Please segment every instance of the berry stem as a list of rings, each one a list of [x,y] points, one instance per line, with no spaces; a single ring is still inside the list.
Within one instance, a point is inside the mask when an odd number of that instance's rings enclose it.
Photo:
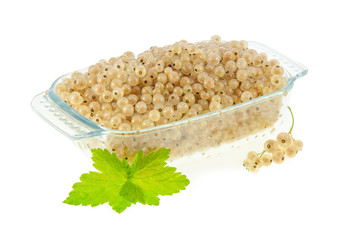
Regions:
[[[294,126],[294,116],[292,111],[290,107],[288,106],[287,106],[291,114],[292,120],[292,125],[288,133],[292,138],[294,140],[295,140],[292,135],[292,131]]]
[[[259,152],[259,157],[262,157],[263,155],[266,151],[267,150],[263,150],[260,154]]]

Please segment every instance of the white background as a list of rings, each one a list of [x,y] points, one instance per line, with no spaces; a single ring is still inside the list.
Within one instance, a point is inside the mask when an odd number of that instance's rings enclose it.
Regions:
[[[1,111],[1,134],[3,141],[1,145],[0,186],[0,239],[359,239],[358,226],[359,206],[358,187],[359,181],[358,132],[359,58],[358,15],[355,1],[185,1],[31,1],[2,1],[0,5]],[[191,171],[188,167],[183,169],[192,182],[186,190],[173,196],[161,197],[160,207],[134,205],[119,216],[107,204],[95,208],[67,205],[62,203],[81,174],[93,170],[90,159],[84,155],[66,138],[43,121],[31,110],[30,103],[33,96],[49,88],[54,79],[65,73],[91,65],[101,59],[119,55],[128,49],[138,53],[154,45],[161,46],[182,39],[193,41],[208,39],[218,33],[224,40],[243,39],[259,41],[306,65],[309,70],[309,74],[296,82],[290,104],[296,116],[294,136],[304,141],[304,152],[279,166],[270,167],[254,175],[237,168],[226,166],[226,162],[208,167],[202,163],[203,171]]]

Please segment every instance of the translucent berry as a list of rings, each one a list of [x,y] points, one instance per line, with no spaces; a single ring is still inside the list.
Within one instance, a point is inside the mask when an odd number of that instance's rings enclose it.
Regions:
[[[276,141],[272,139],[268,140],[267,140],[264,145],[265,150],[270,153],[274,153],[277,150],[279,150],[279,146],[277,142],[278,141]]]
[[[147,72],[145,67],[141,65],[139,66],[137,66],[135,72],[135,74],[139,77],[143,77],[145,76]]]
[[[244,159],[243,166],[248,169],[249,169],[252,164],[253,166],[253,162],[251,160],[247,159],[245,161]]]
[[[64,83],[60,83],[58,84],[57,84],[55,88],[56,94],[60,95],[60,93],[65,92],[66,92],[67,89],[65,84]]]
[[[293,144],[296,148],[297,151],[301,151],[303,148],[303,142],[300,140],[295,140],[293,143]]]
[[[257,156],[254,160],[254,164],[259,168],[263,166],[264,164],[262,159]]]
[[[277,141],[279,145],[280,146],[284,148],[286,148],[292,143],[292,139],[290,135],[288,133],[284,132],[277,134]]]
[[[285,150],[285,153],[287,157],[291,158],[295,157],[297,153],[297,149],[295,145],[294,144],[290,144]]]
[[[269,154],[264,154],[261,158],[263,162],[264,167],[265,166],[267,166],[271,165],[272,161],[272,156]]]
[[[274,151],[272,154],[272,161],[278,164],[281,164],[285,159],[285,155],[284,151],[280,150],[276,150],[278,151]]]
[[[127,104],[122,107],[122,112],[125,116],[129,117],[133,115],[134,111],[134,108],[132,104]]]
[[[158,121],[159,119],[160,121],[160,116],[161,116],[159,111],[157,110],[151,110],[148,114],[148,119],[149,119],[154,122]]]
[[[253,151],[250,151],[247,155],[247,159],[252,160],[254,160],[258,158],[258,156],[257,152]]]
[[[246,91],[242,93],[241,96],[241,101],[243,102],[248,101],[253,99],[253,95],[250,91]]]
[[[284,76],[280,75],[274,75],[269,79],[271,79],[271,83],[275,86],[282,86],[285,82],[286,80]]]
[[[83,101],[83,99],[80,93],[78,92],[72,92],[69,97],[69,99],[71,103],[72,104],[76,105],[80,105]]]
[[[259,168],[256,164],[253,164],[249,166],[248,170],[251,172],[256,172],[260,169]]]

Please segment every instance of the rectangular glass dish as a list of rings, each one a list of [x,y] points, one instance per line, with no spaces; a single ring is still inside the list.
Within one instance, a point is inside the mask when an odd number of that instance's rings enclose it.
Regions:
[[[32,101],[33,110],[42,118],[63,134],[69,138],[81,149],[86,152],[93,148],[105,148],[117,154],[120,159],[127,158],[130,162],[137,151],[142,150],[146,153],[163,147],[171,149],[171,160],[196,154],[208,156],[217,151],[225,151],[227,145],[233,147],[239,144],[244,144],[242,140],[252,136],[257,136],[258,133],[268,131],[283,124],[283,120],[288,112],[287,108],[290,94],[296,80],[307,73],[307,69],[302,65],[288,58],[265,45],[255,42],[249,42],[249,48],[266,53],[269,59],[277,59],[285,71],[284,75],[287,79],[288,83],[284,88],[248,101],[219,110],[189,118],[157,126],[134,131],[124,131],[109,129],[97,124],[74,110],[55,93],[55,86],[65,78],[70,77],[71,73],[61,76],[51,85],[50,89],[37,95]],[[81,72],[88,71],[84,68]]]

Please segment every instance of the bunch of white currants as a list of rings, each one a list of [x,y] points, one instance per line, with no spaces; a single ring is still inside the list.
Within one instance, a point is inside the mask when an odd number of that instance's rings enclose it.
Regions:
[[[259,170],[263,166],[270,166],[272,162],[277,163],[275,164],[280,164],[284,161],[286,157],[291,158],[295,157],[297,153],[303,149],[303,142],[300,140],[295,140],[291,133],[293,129],[294,123],[294,117],[291,109],[288,107],[291,113],[292,119],[292,127],[288,133],[282,132],[277,135],[276,140],[272,139],[267,140],[264,144],[264,149],[260,154],[254,151],[250,151],[247,156],[247,159],[244,160],[243,165],[247,170],[251,172],[255,172]]]

